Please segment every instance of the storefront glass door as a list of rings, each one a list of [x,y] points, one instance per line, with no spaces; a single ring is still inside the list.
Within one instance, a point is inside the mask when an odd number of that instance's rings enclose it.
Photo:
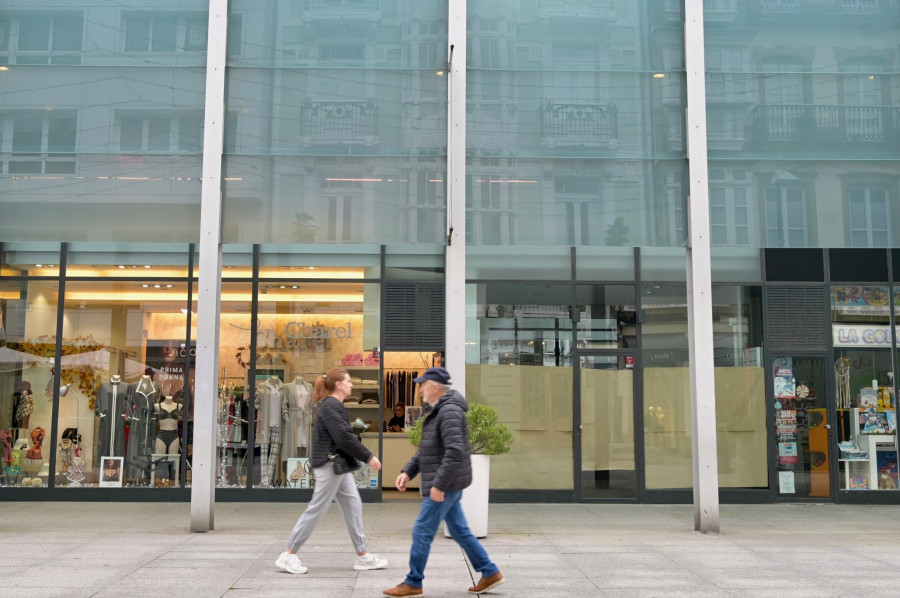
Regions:
[[[576,417],[576,496],[579,500],[637,498],[637,483],[635,451],[635,355],[628,353],[610,353],[592,352],[579,354],[577,369],[579,413]]]
[[[770,406],[774,418],[776,475],[775,483],[778,498],[784,500],[811,498],[827,498],[831,496],[831,473],[830,438],[831,430],[827,406],[826,359],[819,357],[785,356],[775,356],[771,361],[772,392]]]

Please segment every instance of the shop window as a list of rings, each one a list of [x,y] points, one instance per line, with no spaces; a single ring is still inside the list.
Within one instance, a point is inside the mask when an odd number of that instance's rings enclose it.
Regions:
[[[808,220],[805,188],[791,184],[780,184],[767,187],[765,191],[765,197],[766,247],[807,247],[809,243],[808,234]]]
[[[564,286],[489,283],[468,286],[469,320],[466,325],[466,357],[467,400],[492,406],[498,410],[500,420],[510,426],[519,440],[508,454],[494,457],[498,474],[492,481],[492,488],[517,489],[573,489],[572,400],[574,390],[572,364],[574,344],[570,314],[571,288]]]
[[[898,474],[896,399],[894,395],[894,371],[891,350],[892,340],[889,286],[834,286],[831,290],[834,365],[833,369],[840,470],[839,486],[841,490],[854,491],[896,490],[900,485]]]
[[[81,12],[48,14],[38,16],[20,16],[0,17],[0,52],[6,54],[9,63],[24,65],[81,64],[83,25],[83,16]]]
[[[207,32],[208,22],[206,17],[202,15],[165,13],[160,14],[141,13],[126,16],[124,26],[125,31],[124,46],[125,52],[150,53],[205,52],[207,47]]]
[[[888,189],[877,187],[851,187],[848,192],[849,226],[848,234],[851,247],[890,247],[892,237],[890,227],[891,210],[889,205],[890,199],[890,193]]]
[[[0,125],[6,130],[11,131],[11,135],[4,136],[1,153],[5,172],[11,174],[55,174],[74,173],[76,168],[74,153],[76,148],[77,120],[75,112],[61,111],[48,116],[46,112],[37,113],[29,112],[0,117]]]

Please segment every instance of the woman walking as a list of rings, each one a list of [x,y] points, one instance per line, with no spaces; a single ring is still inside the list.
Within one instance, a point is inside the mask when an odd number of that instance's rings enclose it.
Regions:
[[[387,566],[388,561],[368,552],[362,518],[362,502],[352,472],[336,473],[331,456],[340,459],[341,453],[368,464],[373,471],[381,470],[381,462],[353,435],[343,401],[353,391],[349,373],[343,368],[333,368],[316,380],[314,388],[314,400],[318,402],[313,439],[312,465],[315,479],[313,495],[306,509],[293,528],[286,551],[282,553],[276,561],[276,566],[290,573],[303,575],[307,570],[295,553],[307,541],[331,503],[335,499],[343,516],[357,555],[353,568],[358,571],[380,569]]]

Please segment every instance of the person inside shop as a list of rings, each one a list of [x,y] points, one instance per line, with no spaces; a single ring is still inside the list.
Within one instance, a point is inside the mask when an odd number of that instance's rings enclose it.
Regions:
[[[394,416],[388,421],[388,432],[402,432],[405,425],[405,407],[399,403],[394,406]]]

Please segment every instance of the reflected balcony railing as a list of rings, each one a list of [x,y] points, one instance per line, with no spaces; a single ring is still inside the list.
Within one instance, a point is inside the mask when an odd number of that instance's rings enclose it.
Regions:
[[[756,123],[764,141],[791,141],[815,143],[848,141],[866,143],[896,142],[900,137],[900,108],[880,106],[799,105],[798,105],[763,105],[756,108]]]
[[[781,15],[785,14],[812,15],[818,14],[845,15],[893,15],[900,14],[900,1],[896,0],[755,0],[758,12],[765,15]]]
[[[538,7],[538,15],[544,18],[561,17],[600,18],[611,20],[615,20],[616,16],[614,0],[539,0]]]
[[[578,145],[608,147],[614,149],[619,147],[616,107],[614,103],[564,103],[546,102],[541,106],[542,126],[541,144],[548,147]]]
[[[737,19],[738,13],[737,0],[721,0],[713,5],[708,5],[704,7],[704,19],[713,22],[732,22]]]
[[[374,102],[363,101],[359,102],[310,102],[302,108],[302,116],[301,143],[315,143],[319,144],[338,143],[354,143],[373,144],[376,140],[376,126],[377,108]]]

